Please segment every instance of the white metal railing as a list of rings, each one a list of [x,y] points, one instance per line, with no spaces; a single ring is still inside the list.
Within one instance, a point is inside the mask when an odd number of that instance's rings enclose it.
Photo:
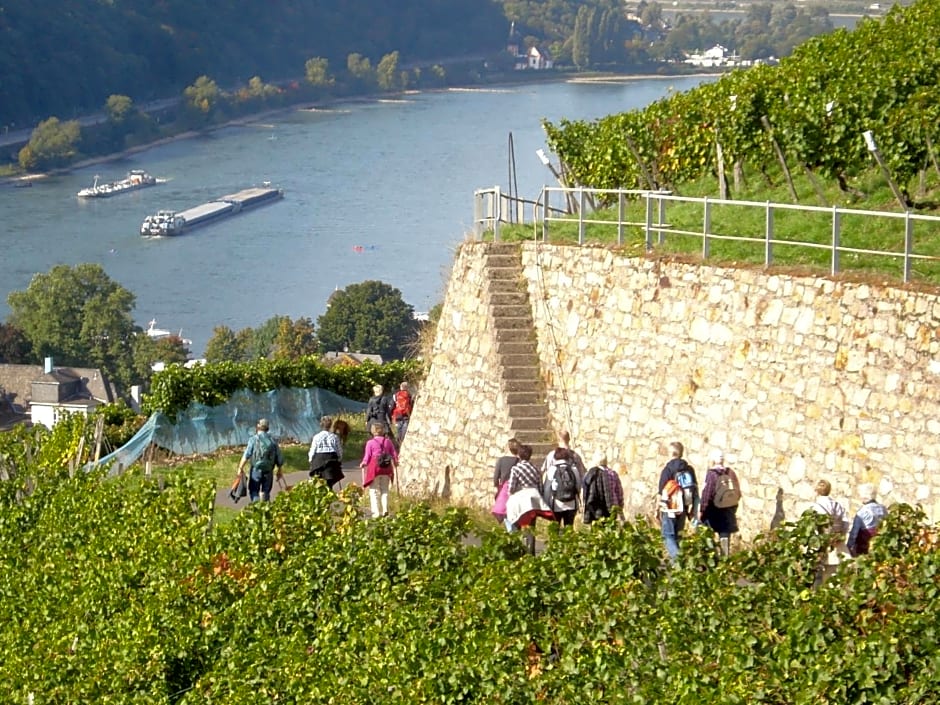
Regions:
[[[534,238],[549,242],[553,224],[576,224],[577,242],[583,245],[588,239],[588,226],[615,229],[617,245],[623,245],[626,228],[643,231],[647,252],[663,244],[668,236],[691,236],[701,238],[701,256],[706,259],[710,256],[710,244],[715,241],[733,241],[758,244],[762,247],[764,266],[773,264],[775,247],[783,246],[829,251],[831,275],[843,271],[840,260],[843,254],[882,256],[902,260],[903,282],[910,281],[913,262],[918,260],[940,262],[940,257],[916,251],[915,226],[927,224],[932,240],[940,236],[940,217],[913,213],[845,209],[836,206],[827,207],[678,196],[666,191],[544,187],[535,202],[509,196],[498,188],[476,190],[474,194],[474,235],[478,240],[491,231],[495,240],[499,240],[501,224],[532,224]],[[842,220],[851,217],[879,219],[892,226],[903,225],[903,249],[877,250],[853,246]],[[829,243],[774,238],[774,226],[776,214],[798,212],[827,218],[830,235]],[[716,231],[711,221],[715,207],[729,207],[761,210],[762,231],[742,234]],[[701,208],[701,230],[683,229],[667,222],[667,206],[673,203],[695,204]],[[597,201],[615,205],[602,211],[597,208]]]

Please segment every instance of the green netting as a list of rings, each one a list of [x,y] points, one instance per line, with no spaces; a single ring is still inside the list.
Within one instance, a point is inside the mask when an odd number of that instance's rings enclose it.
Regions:
[[[222,447],[245,445],[254,431],[258,418],[267,418],[272,435],[279,440],[307,441],[318,431],[320,418],[324,415],[363,413],[367,404],[348,399],[323,389],[290,389],[284,388],[260,394],[244,390],[236,391],[225,404],[212,407],[196,403],[191,404],[185,411],[178,413],[175,423],[162,413],[154,413],[136,435],[120,448],[99,460],[98,464],[111,463],[111,474],[119,473],[139,459],[151,443],[180,455],[210,453]]]

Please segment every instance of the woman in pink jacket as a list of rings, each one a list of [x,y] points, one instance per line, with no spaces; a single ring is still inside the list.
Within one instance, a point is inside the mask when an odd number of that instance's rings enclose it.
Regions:
[[[393,443],[385,436],[386,428],[382,423],[374,422],[370,427],[372,438],[366,443],[360,467],[363,471],[363,487],[369,490],[371,517],[375,518],[388,515],[388,501],[389,489],[398,461],[398,455]]]

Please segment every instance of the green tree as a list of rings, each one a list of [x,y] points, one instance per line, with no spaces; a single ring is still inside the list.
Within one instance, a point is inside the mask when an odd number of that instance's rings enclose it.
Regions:
[[[131,314],[135,301],[134,295],[124,287],[110,279],[100,265],[87,263],[75,266],[59,265],[44,274],[36,274],[25,291],[14,291],[7,296],[11,312],[9,323],[21,329],[39,358],[52,356],[58,364],[100,368],[124,390],[134,383],[133,345],[135,334],[142,332],[134,324]]]
[[[334,85],[336,79],[329,72],[329,63],[328,59],[320,57],[308,59],[305,65],[305,76],[308,83],[316,87],[330,87]]]
[[[0,363],[15,364],[24,364],[33,362],[32,347],[22,330],[13,325],[0,323]]]
[[[399,290],[383,282],[371,280],[357,284],[353,284],[331,295],[327,310],[317,321],[321,351],[348,350],[382,355],[384,359],[401,359],[418,331],[418,323],[414,318],[413,307],[405,302]]]
[[[34,129],[28,144],[21,149],[18,156],[20,165],[23,169],[30,170],[50,168],[64,165],[73,160],[77,153],[77,146],[81,137],[81,131],[78,121],[61,122],[55,116],[42,122]]]
[[[319,344],[317,340],[314,324],[309,317],[301,317],[295,321],[285,318],[280,319],[276,338],[273,345],[272,356],[276,359],[294,359],[304,356],[317,354],[319,350]]]
[[[351,77],[360,89],[368,88],[375,84],[376,79],[375,70],[372,68],[370,60],[358,53],[353,53],[348,55],[347,60],[347,69]]]
[[[580,70],[585,70],[592,65],[592,30],[595,12],[594,8],[584,5],[578,11],[574,27],[572,50],[572,59],[576,67]]]
[[[176,335],[156,339],[144,334],[139,334],[134,338],[133,351],[133,360],[135,376],[135,382],[147,385],[153,373],[152,366],[159,361],[169,365],[179,363],[184,363],[190,358],[190,351],[186,346],[182,338]]]
[[[108,121],[114,124],[119,125],[125,122],[128,118],[132,116],[135,109],[133,101],[129,96],[114,94],[107,99],[105,106],[105,111]]]
[[[376,79],[379,87],[383,90],[388,91],[392,91],[401,87],[401,78],[398,71],[399,55],[399,51],[394,51],[383,56],[376,69]]]
[[[206,347],[205,358],[209,363],[216,363],[228,361],[236,362],[247,360],[247,354],[243,343],[229,326],[220,325],[215,327]]]
[[[224,94],[215,82],[207,76],[202,75],[195,82],[184,90],[184,106],[193,121],[197,124],[206,125],[216,116],[224,99]]]

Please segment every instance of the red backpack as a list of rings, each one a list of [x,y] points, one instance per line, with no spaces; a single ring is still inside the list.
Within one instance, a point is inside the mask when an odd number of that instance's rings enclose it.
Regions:
[[[395,393],[395,407],[393,416],[397,418],[403,416],[410,417],[413,405],[411,396],[409,392],[405,390],[401,390]]]

